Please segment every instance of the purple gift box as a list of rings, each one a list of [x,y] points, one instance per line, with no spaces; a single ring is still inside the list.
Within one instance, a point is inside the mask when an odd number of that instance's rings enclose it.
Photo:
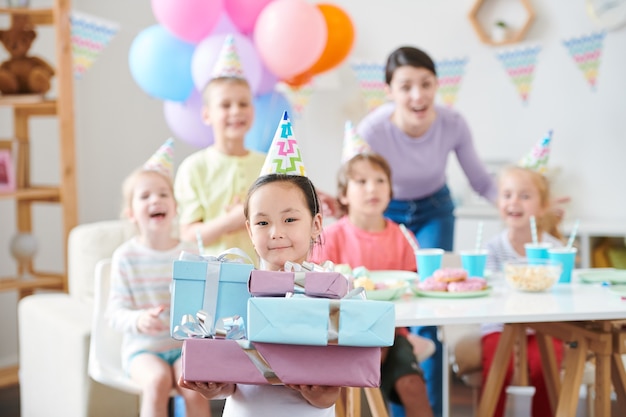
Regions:
[[[338,299],[346,295],[349,290],[349,286],[348,279],[342,274],[335,272],[324,272],[310,271],[294,272],[254,270],[250,274],[248,285],[249,291],[252,296],[283,296],[287,293],[302,293],[308,296]]]
[[[183,378],[188,381],[239,383],[255,385],[273,385],[292,384],[363,387],[378,387],[380,383],[381,349],[373,347],[321,346],[290,345],[257,343],[241,340],[191,338],[184,340],[182,354]]]

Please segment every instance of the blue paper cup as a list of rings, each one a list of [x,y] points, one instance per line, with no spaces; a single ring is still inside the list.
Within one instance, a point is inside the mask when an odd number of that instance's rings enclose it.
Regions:
[[[442,261],[444,250],[442,249],[421,249],[416,252],[416,257],[418,272],[421,281],[427,278],[431,277],[436,270],[441,268]]]
[[[556,248],[552,248],[548,250],[549,260],[560,262],[562,265],[562,271],[558,283],[571,283],[572,271],[574,268],[577,249],[573,247],[570,248],[566,247],[560,247]]]
[[[536,244],[532,243],[527,243],[523,246],[525,246],[525,253],[529,263],[532,264],[534,260],[542,260],[549,259],[548,250],[552,247],[552,243],[540,243]]]
[[[467,271],[469,277],[484,277],[485,267],[487,259],[487,250],[481,250],[477,251],[473,250],[474,251],[461,251],[460,254],[463,269]]]

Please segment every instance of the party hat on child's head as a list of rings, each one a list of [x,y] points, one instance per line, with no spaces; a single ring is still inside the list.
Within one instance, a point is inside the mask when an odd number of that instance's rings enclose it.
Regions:
[[[282,174],[306,176],[306,172],[298,145],[293,133],[292,125],[287,112],[285,111],[277,128],[261,172],[260,176],[279,173]]]
[[[241,62],[235,43],[235,39],[234,36],[229,34],[225,39],[217,60],[213,68],[212,76],[213,78],[222,77],[229,77],[244,78],[243,68]]]
[[[344,138],[341,162],[344,163],[348,161],[358,154],[371,152],[371,149],[368,143],[363,140],[357,133],[356,130],[351,121],[346,121],[345,125],[344,134]]]
[[[547,165],[550,153],[550,146],[552,138],[552,130],[549,130],[543,138],[536,143],[529,153],[520,160],[518,164],[519,166],[533,170],[542,174],[545,174],[547,170]]]
[[[173,150],[174,142],[172,138],[168,138],[160,147],[143,165],[143,169],[146,170],[158,171],[171,178],[174,176],[173,165]]]

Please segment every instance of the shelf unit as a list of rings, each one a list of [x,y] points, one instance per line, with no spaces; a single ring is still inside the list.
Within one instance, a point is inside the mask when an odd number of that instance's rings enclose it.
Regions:
[[[56,98],[25,96],[0,96],[0,107],[8,107],[12,109],[14,126],[13,138],[9,139],[0,139],[0,148],[11,149],[15,175],[16,190],[9,192],[0,192],[0,200],[13,200],[15,204],[16,232],[33,232],[33,205],[37,203],[55,203],[61,205],[63,239],[62,244],[65,249],[64,264],[64,271],[67,271],[67,241],[70,231],[77,223],[74,105],[72,45],[71,40],[71,0],[53,0],[50,8],[0,8],[0,15],[9,15],[11,26],[16,18],[27,18],[33,26],[50,25],[54,28],[55,44],[55,66]],[[53,117],[57,119],[59,142],[59,160],[60,180],[58,186],[40,186],[31,182],[31,144],[29,128],[29,120],[38,117]],[[27,272],[33,275],[33,279],[20,279],[16,277],[0,277],[0,291],[17,291],[20,299],[31,294],[38,289],[52,289],[67,291],[67,273],[53,273],[35,270],[32,262],[18,267],[18,273]],[[18,366],[0,369],[0,387],[18,383],[17,372]]]
[[[494,46],[498,46],[518,43],[524,39],[535,17],[535,12],[532,5],[529,0],[519,0],[525,10],[527,15],[520,29],[511,34],[509,38],[501,41],[497,41],[491,38],[491,37],[479,21],[478,15],[481,8],[486,2],[486,0],[476,0],[469,12],[468,17],[473,28],[478,37],[483,43]]]

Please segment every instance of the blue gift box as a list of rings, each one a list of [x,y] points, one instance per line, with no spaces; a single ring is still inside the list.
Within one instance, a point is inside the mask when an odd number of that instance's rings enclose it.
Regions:
[[[255,342],[278,343],[302,345],[336,345],[362,347],[378,347],[391,346],[394,340],[395,328],[395,310],[392,302],[357,299],[348,299],[336,300],[296,296],[287,298],[253,297],[248,300],[248,319],[246,325],[249,340]]]
[[[201,260],[175,260],[173,266],[173,279],[171,299],[170,331],[172,335],[175,326],[181,324],[183,316],[188,314],[194,316],[200,310],[204,310],[210,315],[212,320],[239,315],[245,320],[247,316],[247,301],[250,296],[247,285],[250,273],[254,267],[252,264],[229,262],[218,260],[204,260],[200,257],[196,257]]]

